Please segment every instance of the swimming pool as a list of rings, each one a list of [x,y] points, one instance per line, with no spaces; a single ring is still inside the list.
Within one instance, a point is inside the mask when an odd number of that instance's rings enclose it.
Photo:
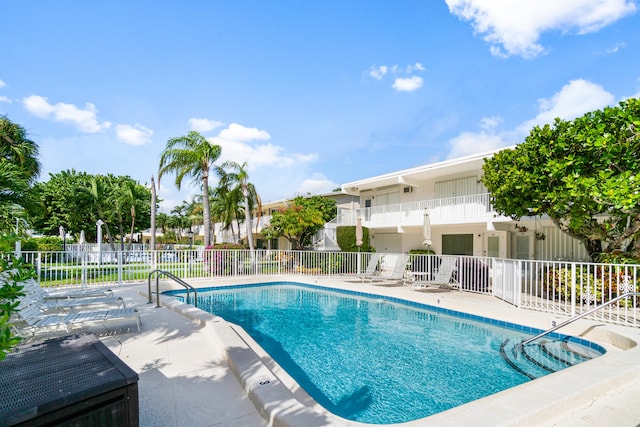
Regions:
[[[199,289],[198,306],[241,326],[323,407],[337,415],[352,420],[375,424],[387,424],[419,419],[529,381],[527,377],[512,368],[501,356],[501,348],[507,340],[520,341],[538,331],[500,322],[507,327],[501,327],[487,319],[396,299],[285,282]],[[180,292],[168,292],[178,297]]]

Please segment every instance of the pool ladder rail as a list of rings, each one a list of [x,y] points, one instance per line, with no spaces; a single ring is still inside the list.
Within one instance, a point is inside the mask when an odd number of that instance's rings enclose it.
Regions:
[[[507,363],[519,372],[531,379],[580,363],[598,356],[599,352],[588,354],[571,347],[568,337],[561,340],[542,340],[534,345],[535,341],[557,330],[623,299],[633,296],[639,296],[640,292],[628,292],[576,316],[547,330],[519,343],[511,343],[508,338],[501,346],[501,354]]]
[[[156,307],[160,307],[159,279],[161,276],[165,276],[173,280],[177,283],[185,288],[187,293],[185,302],[189,305],[190,297],[190,291],[193,291],[194,295],[194,306],[197,308],[198,305],[197,290],[192,286],[177,276],[169,272],[160,269],[156,269],[149,273],[148,278],[148,293],[149,297],[148,304],[152,303],[151,280],[154,274],[156,277],[155,281],[156,285]]]

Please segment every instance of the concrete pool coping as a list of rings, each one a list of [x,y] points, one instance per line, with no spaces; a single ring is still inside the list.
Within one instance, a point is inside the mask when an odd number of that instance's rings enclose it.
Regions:
[[[560,330],[563,334],[579,336],[603,345],[608,351],[604,356],[563,371],[422,419],[395,425],[409,427],[434,425],[455,426],[468,425],[470,419],[477,426],[516,425],[554,425],[559,420],[576,420],[572,411],[590,405],[592,412],[602,405],[602,416],[612,425],[636,425],[640,419],[640,410],[611,410],[611,404],[607,397],[613,391],[640,383],[640,347],[633,344],[640,341],[640,330],[582,320]],[[366,424],[345,420],[326,411],[314,402],[241,329],[226,322],[222,319],[166,296],[161,296],[162,305],[182,315],[211,332],[225,352],[227,363],[260,414],[273,426],[366,426]],[[290,281],[404,299],[543,329],[548,328],[553,320],[564,320],[565,317],[519,309],[488,296],[450,291],[416,292],[409,288],[380,286],[330,278],[279,277],[252,277],[189,281],[194,287],[202,287],[281,281]],[[639,407],[626,396],[621,403],[629,403],[628,407]],[[615,416],[626,419],[616,423]],[[162,291],[175,287],[164,285]],[[632,348],[622,350],[615,345]],[[598,417],[601,413],[595,412],[592,417]],[[146,289],[140,290],[146,297]]]

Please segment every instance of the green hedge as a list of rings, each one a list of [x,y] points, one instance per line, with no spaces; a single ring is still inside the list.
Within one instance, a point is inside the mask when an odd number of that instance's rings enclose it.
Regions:
[[[337,235],[337,242],[342,252],[358,252],[358,247],[356,245],[356,239],[355,235],[356,230],[356,226],[338,226],[336,231]],[[367,227],[363,227],[363,243],[359,249],[360,252],[373,252],[376,250],[370,245],[369,230]]]

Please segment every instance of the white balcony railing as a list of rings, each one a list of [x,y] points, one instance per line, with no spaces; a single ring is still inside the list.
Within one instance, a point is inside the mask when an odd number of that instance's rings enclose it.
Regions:
[[[427,209],[432,224],[443,224],[473,222],[495,220],[497,215],[491,206],[489,193],[427,200],[357,209],[338,208],[337,225],[356,225],[356,217],[361,216],[364,226],[371,228],[380,227],[403,226],[419,226],[423,224],[423,215]]]

